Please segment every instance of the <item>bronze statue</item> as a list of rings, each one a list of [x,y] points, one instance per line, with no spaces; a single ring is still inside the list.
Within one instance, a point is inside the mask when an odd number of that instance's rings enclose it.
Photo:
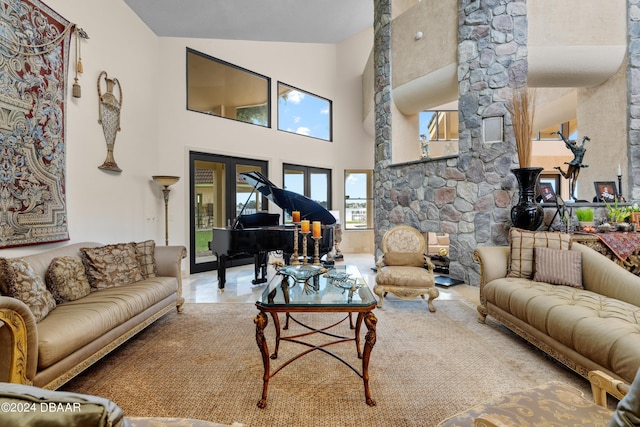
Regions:
[[[561,174],[565,178],[569,180],[570,188],[570,198],[575,200],[575,192],[576,182],[580,172],[580,169],[589,166],[582,163],[585,153],[586,153],[585,142],[590,140],[589,136],[584,136],[580,145],[578,145],[576,140],[568,140],[560,131],[556,132],[563,140],[567,148],[571,150],[575,158],[569,162],[563,162],[568,165],[567,172],[563,171],[559,165],[555,167]]]

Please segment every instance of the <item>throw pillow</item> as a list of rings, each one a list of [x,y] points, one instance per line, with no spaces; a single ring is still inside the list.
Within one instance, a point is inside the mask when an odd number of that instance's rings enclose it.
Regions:
[[[92,288],[101,289],[118,286],[122,286],[142,280],[144,279],[141,271],[139,262],[136,255],[135,243],[123,243],[91,248],[81,248],[80,251],[86,274]]]
[[[77,258],[69,256],[55,257],[51,262],[49,266],[45,277],[47,288],[51,293],[58,304],[79,299],[87,295],[92,291],[81,260]]]
[[[545,247],[553,249],[571,249],[571,239],[570,235],[566,233],[550,232],[534,232],[515,228],[511,228],[509,234],[510,248],[509,271],[507,277],[533,279],[534,264],[534,248],[539,247]]]
[[[21,258],[8,259],[12,283],[8,291],[8,295],[24,302],[31,310],[37,322],[39,322],[47,316],[49,312],[56,308],[56,303],[52,295],[46,288],[44,281],[35,272],[30,264],[25,260]]]
[[[583,289],[582,280],[582,253],[570,250],[559,250],[540,247],[535,247],[535,268],[534,281],[543,282],[556,285],[564,285],[573,287]]]
[[[136,252],[137,256],[141,269],[143,275],[145,279],[150,278],[157,277],[157,267],[155,261],[155,241],[151,240],[136,243]]]
[[[13,286],[13,273],[10,266],[7,258],[0,258],[0,295],[10,296],[10,290]]]
[[[423,267],[425,263],[424,255],[420,253],[402,252],[388,252],[383,255],[383,261],[386,266],[408,266]]]

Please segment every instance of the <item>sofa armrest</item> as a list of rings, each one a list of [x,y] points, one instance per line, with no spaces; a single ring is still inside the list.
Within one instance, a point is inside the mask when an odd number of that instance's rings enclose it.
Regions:
[[[174,277],[178,278],[181,277],[182,265],[182,259],[186,258],[187,252],[185,246],[155,246],[155,258],[158,275],[164,277]]]
[[[164,277],[175,277],[178,284],[176,304],[177,311],[180,313],[183,309],[184,299],[182,296],[182,259],[186,258],[187,254],[187,249],[183,246],[156,246],[154,255],[157,269],[157,275]]]
[[[0,380],[13,383],[31,384],[37,370],[38,344],[38,334],[35,317],[27,305],[15,298],[0,295],[0,358],[2,366],[2,372],[8,376]]]
[[[594,403],[606,408],[607,406],[607,393],[619,400],[623,398],[627,393],[629,385],[620,380],[616,379],[609,375],[598,370],[588,372],[588,378],[591,384],[591,388],[592,390]]]
[[[484,247],[477,247],[474,252],[474,260],[480,264],[480,278],[481,286],[493,280],[506,277],[508,272],[509,250],[510,250],[508,246],[500,246],[492,247],[486,246]]]

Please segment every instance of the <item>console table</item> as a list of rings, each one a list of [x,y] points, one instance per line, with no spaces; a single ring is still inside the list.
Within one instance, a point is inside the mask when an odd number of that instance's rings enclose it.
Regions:
[[[610,233],[578,233],[572,234],[572,241],[580,243],[593,249],[615,262],[622,267],[635,274],[640,276],[640,233],[630,232],[614,232]]]

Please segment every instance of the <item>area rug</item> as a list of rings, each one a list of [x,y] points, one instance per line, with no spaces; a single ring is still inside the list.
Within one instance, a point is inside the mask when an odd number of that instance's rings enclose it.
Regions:
[[[257,310],[253,304],[186,304],[183,314],[173,313],[166,315],[146,330],[65,386],[65,390],[102,396],[117,402],[129,416],[191,417],[227,424],[236,422],[251,426],[433,426],[443,419],[499,394],[524,389],[553,380],[563,381],[589,394],[588,381],[552,361],[490,319],[486,324],[478,324],[475,309],[462,301],[436,301],[437,313],[430,313],[423,300],[401,301],[387,300],[383,309],[374,310],[377,317],[377,341],[372,352],[369,371],[372,396],[378,404],[370,408],[365,402],[362,380],[346,366],[323,353],[313,352],[287,366],[270,380],[266,409],[259,409],[256,405],[261,395],[263,368],[260,353],[256,344],[254,320]],[[302,320],[318,326],[336,318],[335,313],[305,314]],[[346,343],[333,349],[358,366],[353,343]],[[276,365],[302,348],[292,343],[282,343]],[[273,327],[271,321],[266,330],[271,351],[273,345]],[[287,333],[302,332],[302,327],[293,324]],[[344,334],[349,332],[346,325],[339,327]]]
[[[70,37],[74,26],[39,0],[0,0],[0,22],[4,23],[0,32],[0,122],[0,215],[2,219],[0,230],[0,247],[19,246],[68,240],[67,219],[65,193],[65,115]]]

